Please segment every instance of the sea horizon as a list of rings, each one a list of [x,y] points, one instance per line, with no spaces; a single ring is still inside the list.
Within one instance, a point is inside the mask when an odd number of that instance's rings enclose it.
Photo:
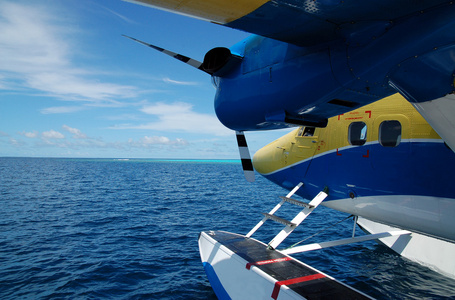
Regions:
[[[222,159],[215,159],[193,158],[141,158],[133,157],[135,158],[123,157],[68,157],[46,156],[0,156],[0,158],[6,158],[29,159],[56,159],[89,160],[103,160],[126,161],[142,161],[147,162],[145,161],[158,162],[160,161],[165,162],[223,162],[237,163],[241,164],[241,159],[228,159],[230,158]]]

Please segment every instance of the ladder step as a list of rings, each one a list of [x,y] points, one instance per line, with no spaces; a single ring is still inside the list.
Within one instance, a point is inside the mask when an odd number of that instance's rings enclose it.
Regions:
[[[293,223],[280,217],[273,215],[272,215],[268,213],[262,213],[265,217],[279,223],[284,225],[287,226],[292,227],[296,227],[296,224]]]
[[[307,203],[294,199],[287,197],[280,196],[281,199],[285,201],[293,204],[298,206],[305,207],[311,209],[315,207],[314,205],[311,205]]]

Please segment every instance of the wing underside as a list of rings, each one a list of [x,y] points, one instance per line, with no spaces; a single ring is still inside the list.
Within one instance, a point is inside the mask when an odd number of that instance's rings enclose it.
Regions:
[[[447,2],[440,0],[371,0],[367,1],[351,0],[274,0],[270,1],[262,0],[245,1],[219,0],[171,0],[167,1],[161,0],[126,0],[147,5],[206,20],[236,29],[301,46],[312,46],[338,39],[349,39],[353,33],[361,34],[362,30],[370,30],[375,27],[384,28],[377,25],[386,22],[399,22],[401,18],[430,9]],[[383,34],[380,30],[377,34]]]

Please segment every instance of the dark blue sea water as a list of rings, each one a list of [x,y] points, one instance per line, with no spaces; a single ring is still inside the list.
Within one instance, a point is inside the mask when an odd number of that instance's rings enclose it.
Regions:
[[[215,299],[200,262],[197,241],[200,230],[223,230],[246,234],[262,217],[260,212],[267,212],[279,202],[278,196],[285,195],[286,191],[259,177],[254,184],[245,182],[239,162],[130,160],[91,159],[0,158],[0,299]],[[380,299],[444,299],[455,295],[455,280],[449,279],[396,255],[385,247],[372,242],[367,242],[298,255],[299,259],[360,290]],[[347,215],[324,208],[318,208],[293,235],[291,242],[301,240],[329,224],[343,219]],[[307,242],[312,242],[350,236],[353,221],[347,220]],[[279,228],[267,223],[253,236],[268,242]],[[293,208],[285,207],[278,215],[286,216]]]

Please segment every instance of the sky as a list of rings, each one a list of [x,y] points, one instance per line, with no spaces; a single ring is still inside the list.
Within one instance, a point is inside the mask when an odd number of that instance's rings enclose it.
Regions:
[[[224,127],[216,118],[213,105],[215,90],[208,75],[156,51],[125,38],[121,34],[128,35],[201,61],[207,51],[215,47],[229,47],[246,38],[249,34],[204,21],[118,0],[80,0],[76,1],[54,0],[1,0],[0,8],[0,157],[63,157],[118,158],[233,159],[239,158],[234,132]],[[251,154],[290,130],[270,132],[246,132]]]

